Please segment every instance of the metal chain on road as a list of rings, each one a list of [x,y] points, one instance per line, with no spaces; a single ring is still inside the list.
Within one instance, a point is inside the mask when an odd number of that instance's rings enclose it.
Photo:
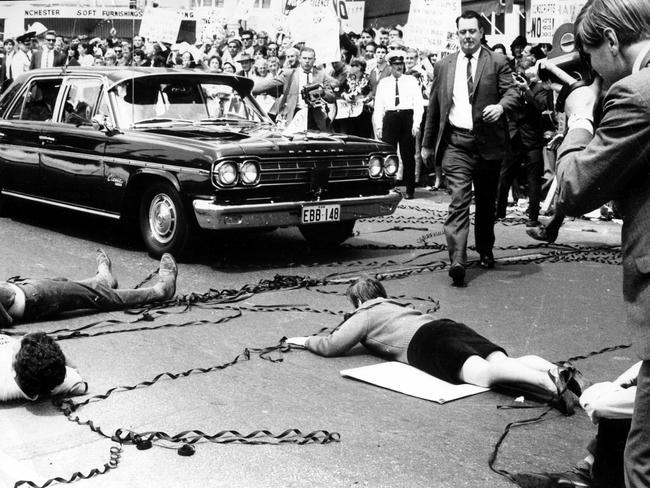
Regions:
[[[223,370],[243,361],[249,361],[252,353],[257,354],[259,358],[275,363],[283,362],[282,355],[293,349],[283,338],[277,345],[261,348],[246,348],[232,360],[225,363],[203,368],[194,368],[178,373],[166,372],[158,374],[154,378],[132,385],[112,387],[103,394],[94,395],[77,403],[71,398],[53,398],[53,403],[69,421],[81,426],[87,426],[92,432],[118,443],[120,447],[111,447],[111,460],[101,468],[95,468],[85,475],[78,471],[72,474],[69,478],[55,477],[40,485],[32,481],[22,480],[15,483],[14,488],[26,485],[32,488],[46,488],[53,483],[71,483],[80,479],[87,479],[104,474],[117,467],[121,456],[123,445],[135,445],[138,450],[147,450],[156,443],[168,448],[168,444],[179,445],[178,451],[179,455],[188,456],[194,453],[193,445],[202,441],[219,444],[273,445],[290,444],[302,445],[311,444],[327,444],[340,441],[340,433],[320,429],[306,433],[296,428],[289,428],[278,434],[265,429],[258,429],[245,435],[235,430],[223,430],[211,435],[196,429],[187,430],[174,434],[169,434],[163,431],[154,431],[138,432],[125,428],[118,428],[111,434],[104,431],[100,425],[90,419],[83,420],[76,414],[82,407],[105,400],[115,394],[151,387],[162,380],[178,380],[193,375],[210,373]],[[279,357],[273,357],[273,353],[279,353]]]

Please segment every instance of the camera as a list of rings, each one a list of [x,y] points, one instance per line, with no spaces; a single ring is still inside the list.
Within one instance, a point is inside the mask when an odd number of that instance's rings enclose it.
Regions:
[[[552,49],[548,52],[547,57],[544,61],[553,64],[567,73],[577,80],[589,84],[593,81],[594,77],[589,59],[585,57],[583,53],[579,51],[575,43],[574,26],[572,23],[564,23],[556,31],[553,38]],[[548,81],[563,84],[563,82],[546,69],[540,68],[538,63],[538,65],[527,70],[527,75],[537,78],[544,82]]]
[[[323,103],[323,99],[324,89],[322,84],[316,83],[305,85],[301,91],[301,95],[303,99],[307,105],[312,107],[321,105]]]

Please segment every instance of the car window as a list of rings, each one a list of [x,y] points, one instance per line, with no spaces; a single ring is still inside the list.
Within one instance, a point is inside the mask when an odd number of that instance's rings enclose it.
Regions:
[[[29,85],[27,89],[19,99],[9,113],[7,118],[14,120],[41,121],[51,120],[53,115],[57,97],[61,86],[61,79],[44,79],[42,80],[33,80]]]
[[[95,79],[71,79],[63,107],[61,122],[77,126],[86,125],[91,125],[91,120],[103,86],[101,80]]]
[[[156,124],[184,124],[236,123],[267,122],[265,115],[250,96],[237,91],[235,79],[217,83],[211,83],[204,78],[193,79],[162,75],[126,80],[111,89],[118,125],[123,128],[137,125]]]
[[[8,92],[4,93],[0,102],[0,113],[4,114],[17,94],[20,90],[22,86],[19,84],[15,84]]]

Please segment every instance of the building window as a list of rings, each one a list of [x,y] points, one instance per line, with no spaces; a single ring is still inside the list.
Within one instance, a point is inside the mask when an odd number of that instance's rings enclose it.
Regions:
[[[223,8],[225,0],[191,0],[191,6],[192,8],[201,7],[210,7]]]
[[[270,8],[271,0],[255,0],[254,3],[254,8]]]

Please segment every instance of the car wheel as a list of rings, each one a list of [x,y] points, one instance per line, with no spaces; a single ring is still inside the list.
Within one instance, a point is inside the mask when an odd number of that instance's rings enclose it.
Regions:
[[[178,193],[172,185],[160,182],[155,184],[146,190],[139,209],[139,224],[142,237],[149,252],[155,257],[159,257],[164,253],[170,253],[177,256],[181,256],[187,248],[190,231],[188,219],[183,203]]]
[[[313,247],[320,248],[325,248],[337,246],[353,235],[353,230],[356,220],[348,220],[346,221],[304,225],[298,227],[303,236]]]

